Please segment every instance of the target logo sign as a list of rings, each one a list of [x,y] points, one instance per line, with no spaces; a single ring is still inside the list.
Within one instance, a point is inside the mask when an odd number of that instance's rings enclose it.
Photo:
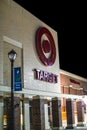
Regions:
[[[46,66],[52,66],[54,63],[56,59],[56,50],[55,43],[53,37],[51,33],[48,29],[44,27],[41,27],[37,30],[36,35],[36,47],[38,55],[42,63]]]

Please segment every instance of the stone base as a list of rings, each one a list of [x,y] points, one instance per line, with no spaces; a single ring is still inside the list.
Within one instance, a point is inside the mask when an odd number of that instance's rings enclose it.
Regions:
[[[75,129],[77,127],[75,126],[68,126],[64,129]]]
[[[53,127],[52,130],[64,130],[64,127]]]
[[[77,127],[85,127],[87,125],[83,123],[79,123],[78,122]]]

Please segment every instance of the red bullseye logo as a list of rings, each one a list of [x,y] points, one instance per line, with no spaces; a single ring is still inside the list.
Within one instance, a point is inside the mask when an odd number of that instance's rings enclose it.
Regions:
[[[56,49],[54,40],[52,35],[48,29],[44,27],[42,27],[38,29],[36,33],[36,47],[38,55],[43,64],[47,66],[52,66],[54,64],[56,57]]]

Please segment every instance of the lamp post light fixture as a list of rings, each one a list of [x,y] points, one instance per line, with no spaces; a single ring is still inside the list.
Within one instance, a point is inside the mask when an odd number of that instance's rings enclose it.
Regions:
[[[10,122],[11,120],[10,128],[11,126],[11,130],[15,130],[14,119],[14,91],[13,78],[13,72],[14,62],[17,56],[17,54],[13,49],[8,53],[8,57],[11,63],[11,110],[10,108],[11,112],[11,116],[10,114],[11,118]]]

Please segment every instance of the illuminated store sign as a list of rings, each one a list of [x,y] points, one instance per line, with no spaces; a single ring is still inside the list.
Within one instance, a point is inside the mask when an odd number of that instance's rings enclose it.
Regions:
[[[70,83],[71,81],[72,83],[80,85],[80,82],[77,81],[73,79],[70,79]]]
[[[36,47],[38,55],[42,63],[46,66],[52,66],[54,63],[56,59],[56,50],[55,43],[53,37],[51,33],[48,29],[44,27],[41,27],[37,30],[36,35]],[[45,55],[49,54],[49,56],[48,57]]]
[[[35,74],[35,78],[38,80],[40,80],[52,83],[57,83],[58,81],[57,77],[58,79],[58,75],[56,75],[52,73],[44,71],[37,69],[34,70]]]
[[[36,43],[36,50],[39,58],[44,65],[48,67],[48,66],[52,66],[55,62],[56,58],[56,48],[54,39],[51,33],[48,29],[44,27],[41,27],[37,30],[35,39]],[[42,71],[44,70],[34,69],[35,77],[35,79],[48,82],[51,83],[57,83],[58,81],[58,75],[54,74],[50,72]]]

